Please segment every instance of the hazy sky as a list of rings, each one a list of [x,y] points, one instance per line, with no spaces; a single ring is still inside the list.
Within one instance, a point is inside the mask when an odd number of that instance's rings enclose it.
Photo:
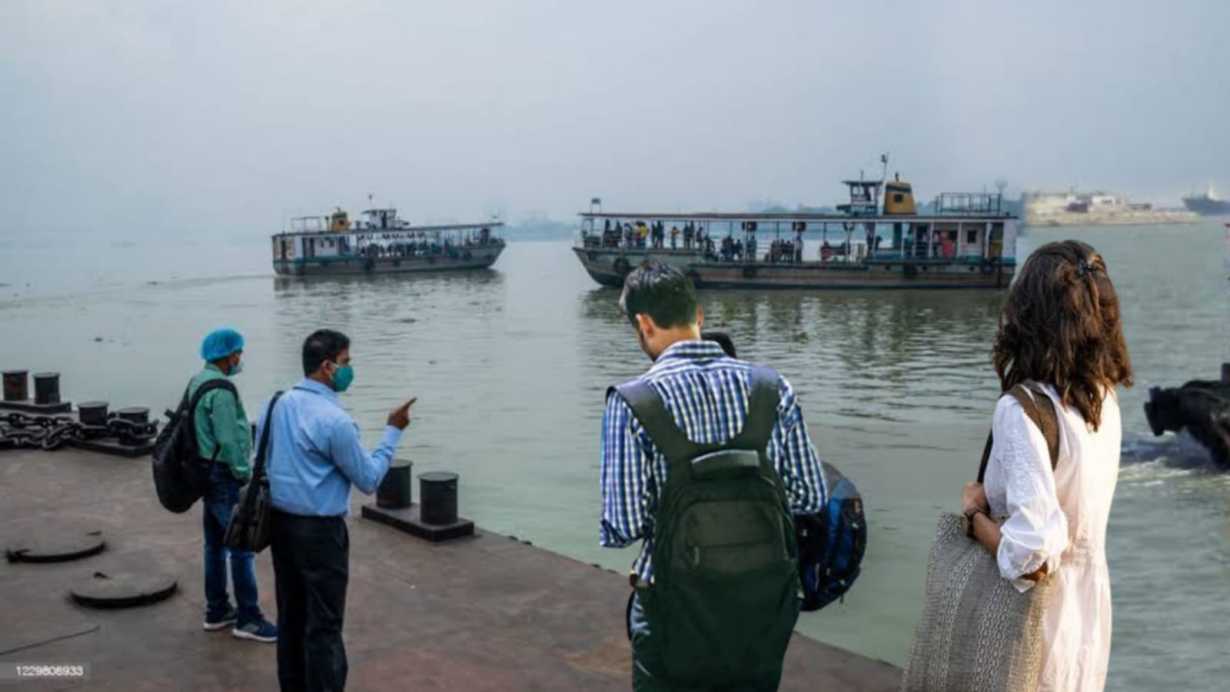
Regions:
[[[356,212],[373,192],[377,203],[394,203],[413,221],[477,219],[498,210],[513,220],[538,212],[566,219],[598,194],[610,209],[741,209],[754,199],[827,205],[839,201],[841,177],[876,172],[882,150],[926,200],[941,191],[980,189],[1002,176],[1011,189],[1077,185],[1121,190],[1147,200],[1178,205],[1178,195],[1212,180],[1230,188],[1230,2],[736,2],[381,2],[183,2],[0,0],[0,209],[7,228],[126,228],[165,232],[274,232],[286,215],[320,213],[339,203]]]

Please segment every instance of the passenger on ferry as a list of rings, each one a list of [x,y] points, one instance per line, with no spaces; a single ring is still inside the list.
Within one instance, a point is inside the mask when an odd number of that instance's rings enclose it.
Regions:
[[[798,400],[788,381],[773,369],[728,357],[720,344],[702,337],[703,316],[692,282],[679,268],[649,260],[627,276],[619,305],[633,325],[641,348],[654,363],[643,375],[608,392],[602,425],[600,474],[602,497],[600,543],[608,548],[642,544],[631,569],[627,624],[632,650],[632,681],[634,690],[777,690],[782,674],[782,661],[799,612],[797,567],[783,568],[781,555],[794,555],[795,532],[779,530],[792,522],[789,514],[812,514],[825,505],[828,490]],[[773,470],[727,476],[720,499],[709,498],[710,510],[694,511],[688,501],[702,496],[707,467],[697,457],[702,451],[729,474],[735,449],[751,450]],[[743,542],[737,555],[729,552],[730,525],[724,525],[732,511],[745,518],[737,528]],[[679,627],[693,628],[698,636],[664,642],[663,633]],[[693,554],[710,557],[693,562]]]
[[[678,243],[678,239],[680,234],[679,228],[675,225],[673,225],[670,231],[670,235],[671,249],[676,251]]]
[[[684,226],[683,232],[684,246],[685,249],[691,249],[693,242],[693,230],[690,224]]]

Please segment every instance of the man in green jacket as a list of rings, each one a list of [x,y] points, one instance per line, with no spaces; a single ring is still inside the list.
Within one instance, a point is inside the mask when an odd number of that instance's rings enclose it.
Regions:
[[[228,550],[224,544],[225,531],[242,487],[251,475],[252,434],[241,399],[227,389],[213,389],[204,395],[193,413],[193,418],[200,457],[213,460],[208,488],[203,498],[204,552],[204,578],[206,602],[204,630],[215,631],[231,626],[233,637],[262,642],[276,642],[278,629],[266,620],[260,612],[253,553]],[[201,347],[201,356],[206,362],[204,369],[189,382],[189,398],[205,381],[231,377],[241,372],[244,338],[232,328],[216,329],[206,336]],[[238,609],[231,607],[227,589],[226,563],[228,553]]]

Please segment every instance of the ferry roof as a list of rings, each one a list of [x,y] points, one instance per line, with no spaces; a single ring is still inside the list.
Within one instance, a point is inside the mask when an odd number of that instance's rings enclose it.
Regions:
[[[353,228],[341,231],[330,230],[310,231],[284,231],[274,234],[280,236],[322,236],[333,237],[341,235],[399,234],[425,232],[434,233],[465,230],[476,230],[484,228],[494,229],[505,226],[503,222],[497,221],[486,223],[452,224],[424,226],[410,226],[395,228],[367,228],[357,229]]]
[[[962,213],[895,215],[871,214],[858,216],[840,213],[774,212],[744,213],[712,212],[682,213],[581,212],[577,215],[584,219],[710,221],[773,221],[780,222],[801,221],[830,223],[884,221],[900,222],[921,221],[927,222],[944,221],[966,221],[978,219],[1017,219],[1008,213]]]

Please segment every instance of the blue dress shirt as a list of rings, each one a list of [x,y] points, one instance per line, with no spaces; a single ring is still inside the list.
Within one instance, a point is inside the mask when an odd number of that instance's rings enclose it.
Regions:
[[[287,513],[306,516],[343,516],[348,514],[351,483],[365,494],[373,494],[386,473],[401,437],[401,430],[387,425],[381,443],[369,454],[362,446],[357,425],[341,406],[335,392],[329,387],[310,379],[304,379],[280,397],[274,407],[269,454],[266,465],[274,508]],[[269,410],[266,403],[258,423],[257,441],[263,432]]]

